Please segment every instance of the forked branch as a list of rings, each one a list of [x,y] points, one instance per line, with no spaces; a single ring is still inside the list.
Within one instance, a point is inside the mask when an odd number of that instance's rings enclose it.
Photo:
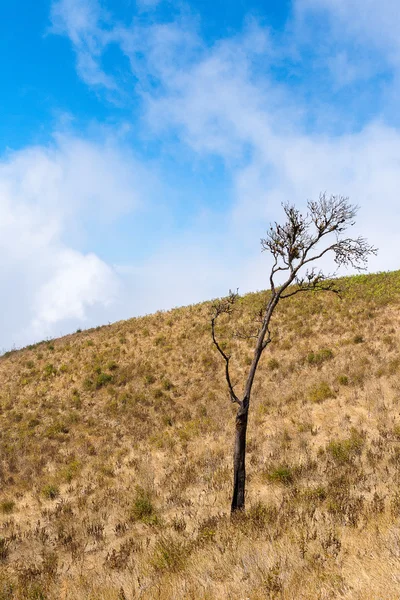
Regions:
[[[231,400],[231,401],[240,405],[241,402],[235,393],[231,380],[229,366],[231,356],[225,353],[218,341],[216,335],[216,321],[221,314],[226,314],[230,315],[232,312],[234,304],[238,297],[238,291],[234,292],[230,291],[228,297],[213,304],[213,315],[211,319],[212,339],[215,346],[225,361],[225,375]]]

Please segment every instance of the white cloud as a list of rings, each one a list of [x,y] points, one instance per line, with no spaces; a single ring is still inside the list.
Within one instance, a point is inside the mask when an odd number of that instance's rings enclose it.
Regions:
[[[328,137],[304,132],[300,122],[307,109],[290,98],[290,90],[278,84],[269,73],[269,67],[277,58],[268,30],[251,21],[242,34],[229,39],[221,40],[209,48],[199,39],[195,24],[185,22],[185,28],[179,20],[169,24],[151,24],[140,29],[126,28],[117,24],[107,30],[108,39],[113,39],[130,60],[134,76],[145,83],[149,77],[157,80],[156,88],[147,87],[143,97],[148,126],[160,132],[171,128],[179,132],[181,141],[198,154],[215,154],[223,157],[232,170],[237,186],[236,202],[232,209],[231,227],[244,238],[254,234],[258,220],[276,216],[280,201],[291,199],[298,203],[325,190],[347,194],[363,208],[361,215],[365,227],[371,230],[373,241],[378,237],[382,240],[380,259],[374,264],[377,269],[397,266],[386,244],[386,236],[393,214],[397,209],[399,131],[379,122],[367,124],[359,131],[345,135]],[[342,26],[348,35],[361,36],[364,41],[394,49],[398,39],[394,33],[399,16],[393,14],[394,2],[386,0],[379,4],[373,1],[296,0],[297,19],[308,11],[325,10],[331,15],[336,27]],[[331,60],[341,72],[342,84],[354,80],[358,75],[344,53]],[[375,204],[379,196],[379,215]],[[98,40],[105,33],[96,32]],[[377,17],[370,22],[371,14]]]
[[[108,20],[108,15],[100,6],[96,0],[59,0],[52,4],[51,13],[52,32],[67,35],[71,40],[76,50],[77,56],[77,69],[81,78],[89,85],[100,86],[112,91],[117,90],[117,85],[114,79],[101,68],[101,55],[108,38],[106,27]]]
[[[113,267],[94,254],[77,250],[74,245],[79,242],[83,245],[95,243],[96,229],[139,206],[138,190],[143,184],[137,182],[142,171],[123,146],[118,148],[113,142],[93,143],[70,136],[57,135],[54,143],[48,147],[34,147],[10,154],[0,162],[0,251],[3,259],[0,263],[0,279],[2,291],[0,309],[4,318],[0,348],[5,348],[32,340],[54,335],[82,324],[94,324],[106,320],[110,303],[116,299],[120,284]]]
[[[38,334],[63,320],[70,319],[85,320],[87,310],[99,302],[106,307],[116,299],[118,288],[117,279],[112,269],[92,253],[85,255],[70,249],[61,249],[53,260],[53,270],[52,277],[38,289],[35,299],[35,308],[36,316],[33,322],[33,328]]]
[[[398,33],[400,26],[400,15],[397,0],[295,0],[295,6],[299,16],[303,16],[308,12],[323,11],[330,17],[332,26],[337,34],[343,37],[351,37],[357,42],[372,45],[377,49],[387,52],[391,59],[397,62],[400,57],[400,41]]]

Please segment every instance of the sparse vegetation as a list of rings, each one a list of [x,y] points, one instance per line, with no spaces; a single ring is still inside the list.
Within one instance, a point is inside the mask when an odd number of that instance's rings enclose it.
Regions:
[[[400,272],[344,278],[337,282],[344,291],[341,302],[331,295],[297,295],[277,310],[273,355],[262,358],[254,390],[247,466],[248,500],[246,512],[231,520],[227,507],[231,491],[231,425],[232,407],[224,400],[223,366],[216,360],[206,326],[210,303],[169,311],[53,340],[54,351],[45,343],[0,357],[0,600],[117,600],[133,598],[171,600],[249,598],[253,600],[315,600],[323,597],[347,600],[395,600],[399,595],[396,577],[400,535],[399,452]],[[259,309],[262,294],[250,294],[240,299],[234,322],[224,324],[227,334],[247,325]],[[234,381],[244,372],[249,351],[248,340],[236,336],[231,343],[239,359],[231,364]],[[325,382],[334,396],[317,402],[309,400],[310,390]],[[309,364],[307,355],[329,349],[333,356],[319,364]],[[292,320],[306,324],[312,335],[299,338]],[[93,384],[102,372],[113,378],[100,388]],[[169,343],[154,345],[156,336],[164,335]],[[52,364],[57,374],[45,376],[47,364]],[[361,335],[365,342],[354,344],[354,335]],[[87,377],[93,381],[87,390],[83,384]],[[269,362],[271,357],[279,363],[275,369]]]

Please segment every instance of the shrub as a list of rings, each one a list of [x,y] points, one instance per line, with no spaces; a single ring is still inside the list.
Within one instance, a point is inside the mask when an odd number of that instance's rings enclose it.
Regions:
[[[4,514],[9,514],[13,512],[15,506],[15,502],[11,500],[3,500],[0,504],[0,511]]]
[[[173,383],[168,379],[164,379],[162,382],[162,387],[165,391],[169,391],[173,389],[174,387]]]
[[[61,473],[62,479],[69,483],[70,483],[77,474],[79,471],[81,467],[81,462],[77,460],[73,460],[65,466]]]
[[[279,366],[279,361],[275,358],[271,358],[268,362],[267,364],[269,369],[273,371],[278,369],[280,365]]]
[[[57,370],[54,366],[53,364],[49,363],[44,367],[44,373],[45,377],[50,377],[57,374]]]
[[[95,388],[98,389],[106,385],[112,381],[112,377],[110,374],[102,373],[103,372],[99,373],[95,381]]]
[[[186,530],[186,522],[184,518],[182,517],[175,516],[172,520],[172,525],[173,529],[179,533],[181,533]]]
[[[136,494],[131,510],[130,516],[132,520],[136,521],[140,521],[147,524],[157,524],[158,520],[155,508],[152,501],[152,496],[151,491],[140,486],[136,486]]]
[[[260,501],[250,506],[246,513],[246,519],[249,524],[256,529],[263,529],[268,526],[272,524],[276,521],[278,511],[276,507],[272,504],[268,505],[263,503]]]
[[[349,380],[348,376],[344,375],[340,375],[338,378],[338,383],[341,385],[347,386],[349,384]]]
[[[334,355],[333,356],[333,352],[329,349],[322,349],[316,352],[310,352],[307,356],[307,360],[308,364],[313,365],[320,365],[326,361],[332,359]]]
[[[294,477],[293,472],[290,467],[286,466],[278,466],[267,473],[266,477],[270,481],[283,484],[284,485],[289,485],[293,483]]]
[[[69,429],[67,425],[62,422],[55,422],[46,429],[45,433],[48,438],[53,439],[57,439],[60,435],[69,433]]]
[[[43,496],[49,499],[54,499],[58,497],[59,495],[59,489],[57,485],[49,484],[45,486],[44,486],[42,490]]]
[[[364,339],[362,335],[355,335],[353,339],[353,343],[356,344],[363,343],[364,341]]]
[[[263,584],[264,589],[268,595],[267,597],[273,598],[276,597],[275,594],[282,592],[283,585],[280,573],[279,565],[275,565],[269,569],[265,574]]]
[[[163,536],[158,539],[155,544],[153,557],[151,562],[154,569],[158,571],[164,571],[177,572],[182,568],[187,554],[187,550],[183,543],[169,535],[167,536]]]
[[[352,428],[350,437],[346,439],[337,441],[333,440],[328,444],[327,449],[328,452],[337,463],[342,464],[348,463],[352,461],[354,457],[361,454],[364,443],[364,436],[357,431],[356,429]]]
[[[327,382],[324,381],[311,387],[309,391],[308,397],[310,401],[314,403],[318,403],[322,402],[327,399],[336,397],[334,393],[330,387]]]
[[[304,489],[303,496],[306,501],[314,502],[315,501],[321,502],[325,500],[327,496],[327,494],[326,489],[322,486],[319,486],[315,487]]]

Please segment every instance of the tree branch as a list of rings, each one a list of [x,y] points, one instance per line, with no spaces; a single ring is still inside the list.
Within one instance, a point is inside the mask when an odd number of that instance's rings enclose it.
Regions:
[[[233,305],[236,301],[238,294],[230,291],[229,296],[225,299],[213,305],[214,310],[214,314],[211,319],[212,339],[215,346],[225,361],[225,375],[231,400],[231,401],[240,405],[242,404],[234,391],[234,388],[231,381],[229,368],[229,364],[231,356],[226,354],[220,345],[216,337],[215,330],[215,323],[217,318],[222,314],[231,314],[233,309]]]

